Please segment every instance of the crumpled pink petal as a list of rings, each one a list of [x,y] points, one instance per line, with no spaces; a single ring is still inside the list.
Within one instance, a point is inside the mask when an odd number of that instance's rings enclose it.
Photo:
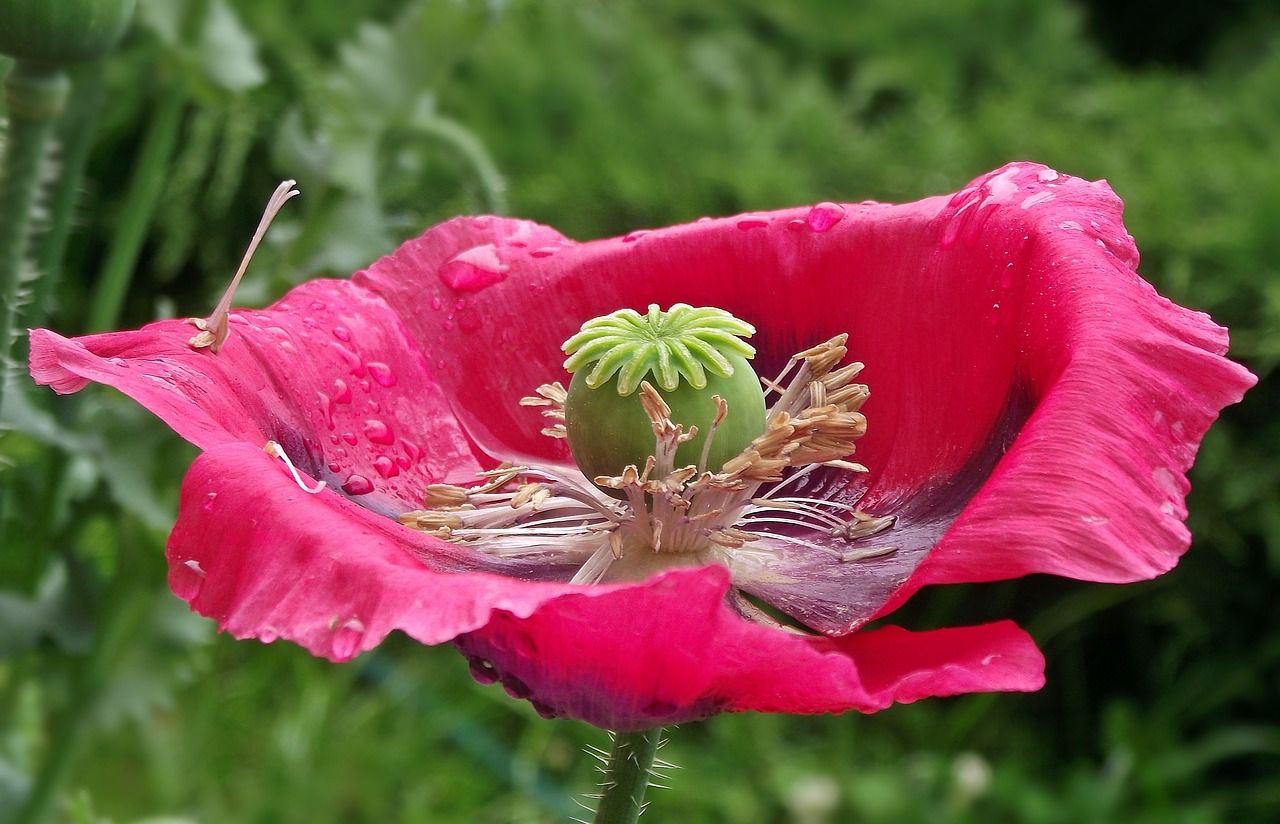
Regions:
[[[545,713],[573,716],[610,729],[643,729],[728,710],[795,712],[875,711],[898,701],[984,689],[1034,690],[1041,685],[1043,660],[1032,642],[1010,622],[913,634],[893,627],[837,639],[798,636],[744,621],[727,605],[728,571],[719,567],[677,571],[640,586],[575,586],[527,581],[481,572],[463,574],[437,571],[441,546],[456,553],[456,547],[407,529],[336,494],[304,492],[279,461],[246,444],[226,444],[199,455],[183,485],[179,520],[169,541],[170,587],[237,638],[288,639],[332,660],[346,660],[377,645],[394,628],[430,645],[452,640],[472,659],[477,678],[502,681],[512,695],[530,699]],[[511,567],[508,574],[548,575],[549,569]]]
[[[474,217],[441,224],[347,282],[311,282],[263,312],[241,312],[220,355],[185,347],[192,327],[165,321],[140,331],[68,340],[39,329],[32,334],[32,375],[60,391],[75,391],[90,379],[118,386],[205,450],[188,474],[169,551],[173,589],[238,637],[288,638],[337,661],[369,648],[397,628],[428,644],[454,639],[483,680],[496,679],[543,710],[618,729],[636,729],[731,710],[806,712],[874,710],[894,702],[967,691],[1038,689],[1044,662],[1025,633],[1008,623],[916,634],[892,627],[850,632],[930,583],[995,580],[1040,571],[1105,582],[1136,580],[1166,571],[1185,549],[1185,472],[1219,408],[1239,399],[1253,377],[1224,358],[1226,334],[1205,316],[1167,303],[1134,273],[1137,257],[1109,187],[1064,177],[1034,164],[1010,164],[952,196],[899,205],[831,205],[707,221],[581,245],[529,222]],[[838,638],[798,636],[745,621],[724,605],[730,577],[722,568],[675,571],[638,585],[566,586],[564,568],[496,560],[403,528],[386,516],[415,506],[426,482],[460,479],[500,458],[566,462],[563,444],[541,437],[536,413],[516,403],[540,383],[564,378],[557,346],[588,317],[652,302],[720,306],[755,324],[763,373],[779,368],[791,353],[847,330],[851,356],[867,363],[869,431],[856,454],[870,474],[821,473],[806,491],[900,518],[884,536],[900,549],[883,558],[839,565],[817,555],[795,558],[796,578],[751,589]],[[261,446],[278,440],[307,476],[330,484],[317,495],[304,491]]]

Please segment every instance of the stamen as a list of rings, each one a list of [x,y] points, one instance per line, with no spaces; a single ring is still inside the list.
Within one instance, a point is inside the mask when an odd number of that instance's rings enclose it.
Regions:
[[[322,480],[318,481],[313,488],[308,486],[281,446],[276,441],[268,441],[264,447],[264,452],[280,459],[284,462],[298,486],[304,491],[311,494],[317,494],[326,488],[326,482]]]
[[[521,557],[579,565],[570,583],[585,584],[643,576],[681,564],[724,563],[734,570],[735,585],[752,580],[753,574],[777,574],[776,562],[788,556],[779,546],[797,546],[847,564],[896,553],[896,546],[860,546],[855,543],[893,527],[895,516],[869,516],[852,504],[804,495],[804,482],[820,465],[847,472],[867,472],[866,467],[848,459],[866,429],[866,418],[858,411],[870,393],[864,385],[854,383],[862,364],[839,365],[847,353],[843,334],[794,356],[775,381],[762,383],[776,399],[764,418],[765,430],[717,470],[708,471],[714,439],[730,437],[729,402],[714,394],[715,413],[698,421],[707,431],[697,465],[674,466],[679,447],[698,435],[698,428],[672,420],[672,408],[650,381],[639,380],[638,398],[654,438],[652,453],[591,480],[549,467],[504,465],[480,474],[481,482],[473,488],[436,483],[425,490],[426,510],[401,515],[403,523],[495,557]],[[520,404],[538,408],[553,424],[543,431],[564,435],[565,387],[553,382],[540,387]],[[669,355],[654,354],[656,374],[675,368],[683,350],[673,346]],[[601,490],[616,490],[622,494],[610,498]],[[590,346],[614,345],[604,338]]]
[[[724,420],[728,412],[728,406],[726,401],[718,395],[713,395],[712,400],[718,410],[708,429],[697,468],[699,472],[705,472],[707,468],[707,463],[717,429]]]
[[[229,333],[228,319],[233,296],[257,247],[275,216],[289,199],[301,193],[294,188],[296,180],[284,180],[275,190],[267,205],[235,276],[210,316],[205,319],[192,318],[187,321],[201,331],[189,340],[189,346],[196,349],[208,347],[214,355],[220,350]]]

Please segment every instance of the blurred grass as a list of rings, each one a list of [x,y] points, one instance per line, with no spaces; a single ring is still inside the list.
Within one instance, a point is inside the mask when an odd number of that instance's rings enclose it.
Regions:
[[[662,756],[679,765],[670,790],[653,792],[654,817],[689,822],[1266,822],[1280,817],[1280,613],[1273,604],[1280,579],[1280,386],[1280,162],[1280,15],[1265,1],[1225,3],[1205,19],[1194,49],[1173,23],[1197,4],[1164,4],[1140,36],[1114,37],[1138,0],[1098,13],[1064,0],[869,0],[865,2],[498,0],[355,0],[342,4],[213,0],[145,1],[125,44],[103,64],[98,130],[50,323],[67,334],[89,326],[103,263],[141,206],[129,196],[143,136],[179,82],[185,91],[172,158],[144,174],[158,194],[115,325],[133,327],[161,315],[205,313],[234,270],[266,195],[281,177],[296,177],[304,190],[260,250],[239,302],[263,304],[307,277],[347,275],[439,219],[504,207],[584,239],[714,215],[831,200],[901,200],[950,191],[1010,159],[1035,159],[1077,176],[1107,179],[1126,201],[1126,220],[1143,253],[1142,272],[1173,300],[1205,310],[1233,329],[1233,353],[1266,379],[1210,433],[1193,476],[1190,522],[1198,542],[1177,571],[1154,583],[1119,589],[1043,579],[926,591],[900,617],[915,628],[1016,616],[1047,651],[1049,686],[1039,694],[933,700],[864,718],[723,717],[677,729]],[[165,591],[160,551],[190,449],[118,396],[93,390],[57,402],[31,389],[0,444],[0,580],[13,597],[0,612],[31,632],[0,661],[0,812],[47,755],[63,718],[93,730],[65,790],[61,821],[124,822],[159,816],[200,822],[561,821],[594,780],[584,744],[603,745],[603,734],[581,724],[538,720],[526,704],[472,683],[460,655],[396,640],[351,665],[333,666],[292,647],[216,640]],[[122,545],[141,572],[124,585],[152,603],[146,625],[114,664],[111,686],[89,712],[75,712],[75,680],[117,594]]]

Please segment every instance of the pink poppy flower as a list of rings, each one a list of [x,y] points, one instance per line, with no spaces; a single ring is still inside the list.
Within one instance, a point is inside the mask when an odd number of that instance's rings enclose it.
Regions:
[[[31,333],[31,374],[63,394],[97,380],[130,395],[203,450],[187,474],[167,553],[173,590],[237,638],[288,639],[332,660],[348,660],[397,629],[428,645],[451,641],[471,660],[478,680],[497,680],[545,714],[575,717],[609,729],[634,730],[730,711],[835,712],[973,691],[1038,689],[1044,661],[1029,637],[1010,622],[919,632],[888,625],[867,628],[925,585],[999,580],[1039,572],[1113,584],[1149,578],[1171,569],[1187,546],[1185,475],[1207,426],[1255,380],[1224,357],[1228,336],[1206,316],[1168,303],[1135,273],[1138,257],[1111,189],[1019,162],[978,179],[957,194],[904,205],[834,204],[717,219],[580,244],[532,222],[488,217],[455,219],[438,226],[346,281],[310,281],[265,310],[234,312],[220,352],[190,347],[191,325],[163,320],[137,330],[67,339],[43,329]],[[397,518],[422,507],[429,486],[466,483],[503,461],[568,467],[566,444],[540,434],[545,421],[519,400],[544,383],[565,379],[560,346],[584,321],[619,309],[679,303],[722,308],[756,326],[757,371],[771,378],[798,352],[844,332],[871,394],[856,458],[868,472],[825,466],[794,486],[828,514],[858,511],[894,520],[869,542],[791,523],[755,525],[771,557],[765,574],[747,574],[730,564],[670,568],[633,583],[572,584],[583,555],[561,550],[506,552],[500,542],[456,542],[405,527]],[[795,631],[743,610],[743,593],[814,632]]]

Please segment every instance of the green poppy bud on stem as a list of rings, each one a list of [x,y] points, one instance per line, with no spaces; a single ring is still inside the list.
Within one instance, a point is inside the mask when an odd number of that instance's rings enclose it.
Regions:
[[[125,29],[134,8],[135,0],[0,0],[0,53],[22,60],[28,60],[55,66],[102,56],[114,46]]]
[[[565,404],[565,425],[571,451],[581,471],[589,478],[618,475],[630,464],[642,470],[649,457],[655,455],[655,432],[636,390],[644,380],[651,382],[671,409],[670,420],[688,432],[696,427],[697,434],[678,448],[675,467],[694,465],[704,470],[717,471],[763,432],[766,420],[762,385],[748,362],[755,349],[740,339],[754,334],[754,328],[722,310],[677,304],[665,312],[652,304],[645,315],[628,309],[589,321],[562,347],[569,356],[564,367],[574,373]]]

